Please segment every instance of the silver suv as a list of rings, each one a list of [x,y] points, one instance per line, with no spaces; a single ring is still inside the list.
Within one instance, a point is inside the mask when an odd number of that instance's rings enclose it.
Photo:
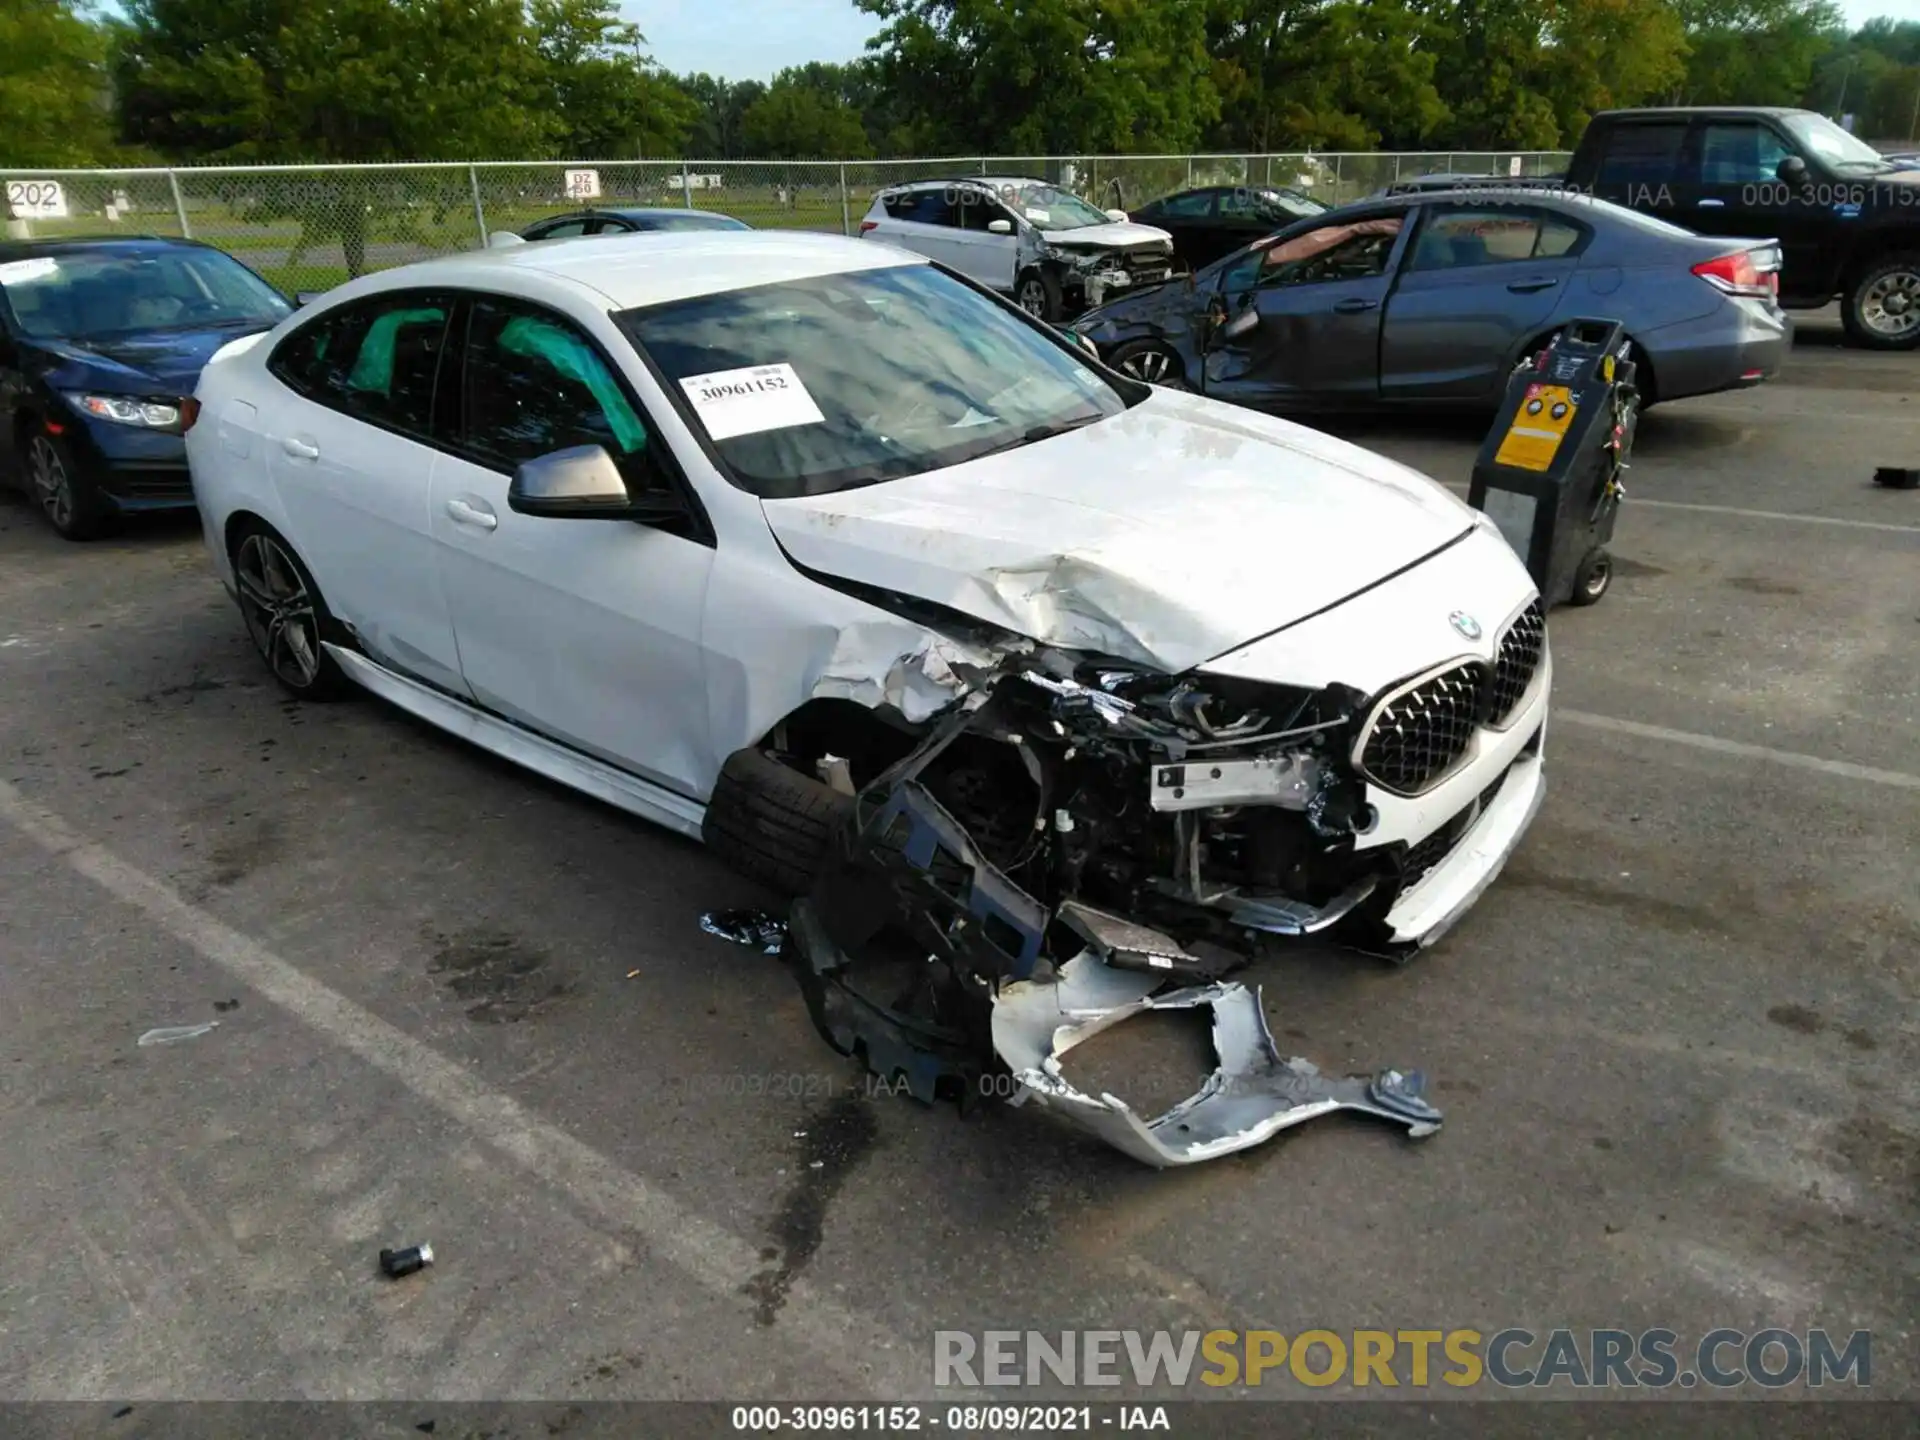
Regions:
[[[861,238],[881,240],[923,255],[1013,298],[1028,312],[1051,323],[1067,319],[1118,294],[1167,280],[1175,268],[1169,232],[1129,221],[1123,211],[1102,211],[1069,192],[1032,178],[968,177],[906,184],[880,191],[860,225]]]

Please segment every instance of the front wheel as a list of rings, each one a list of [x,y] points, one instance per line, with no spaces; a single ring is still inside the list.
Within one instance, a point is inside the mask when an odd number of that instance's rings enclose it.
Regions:
[[[82,542],[102,535],[112,514],[93,486],[80,473],[66,445],[51,435],[35,432],[27,442],[23,463],[29,493],[54,529],[66,539]]]
[[[1843,302],[1843,319],[1848,338],[1862,347],[1887,350],[1909,350],[1920,346],[1920,253],[1885,256],[1864,269],[1847,292]]]
[[[323,637],[333,628],[329,611],[313,579],[285,541],[262,524],[244,531],[234,548],[233,559],[238,601],[251,639],[273,676],[290,694],[305,700],[328,700],[343,694],[348,686],[339,666],[323,647]]]
[[[1058,283],[1042,271],[1032,270],[1022,275],[1016,287],[1015,298],[1020,307],[1035,318],[1050,323],[1056,322],[1061,312],[1061,292]]]
[[[1162,343],[1152,340],[1138,340],[1126,343],[1115,350],[1111,362],[1113,368],[1137,380],[1169,388],[1185,389],[1184,371],[1178,356]]]

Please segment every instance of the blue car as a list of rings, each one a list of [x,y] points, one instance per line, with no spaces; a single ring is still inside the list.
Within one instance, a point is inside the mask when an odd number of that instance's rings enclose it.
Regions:
[[[216,350],[240,336],[270,328],[293,311],[290,303],[254,272],[221,251],[194,242],[156,238],[0,241],[0,479],[21,486],[60,535],[79,541],[100,535],[120,513],[194,507],[183,438],[200,369]]]

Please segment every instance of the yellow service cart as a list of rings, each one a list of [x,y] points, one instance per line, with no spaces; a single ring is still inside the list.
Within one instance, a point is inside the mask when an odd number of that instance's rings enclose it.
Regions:
[[[1546,606],[1594,604],[1606,593],[1612,579],[1612,561],[1607,549],[1624,492],[1620,478],[1631,448],[1639,411],[1630,344],[1618,322],[1599,318],[1570,321],[1540,352],[1525,359],[1513,373],[1499,417],[1483,445],[1473,471],[1469,503],[1490,517],[1531,572]]]

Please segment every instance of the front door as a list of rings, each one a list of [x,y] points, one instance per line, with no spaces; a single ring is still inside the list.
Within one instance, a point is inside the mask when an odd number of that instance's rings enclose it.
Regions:
[[[293,393],[288,402],[261,411],[268,467],[291,532],[288,536],[326,595],[330,606],[374,659],[448,691],[461,692],[460,670],[451,619],[434,567],[428,500],[437,437],[436,396],[454,300],[445,293],[401,291],[340,308],[295,331],[270,358],[269,371]]]
[[[1403,238],[1403,217],[1392,215],[1320,227],[1270,247],[1253,249],[1224,273],[1218,299],[1221,315],[1204,361],[1205,394],[1253,406],[1285,408],[1316,401],[1335,404],[1371,401],[1378,393],[1380,327],[1394,261]]]
[[[453,616],[462,674],[479,704],[564,743],[694,798],[719,765],[710,751],[701,624],[714,549],[704,542],[626,520],[537,518],[516,513],[507,504],[511,475],[519,463],[569,447],[597,443],[613,454],[632,487],[671,483],[657,436],[605,353],[565,318],[542,308],[491,296],[470,301],[457,453],[441,456],[433,468],[431,515],[439,573]]]
[[[1492,401],[1502,392],[1512,355],[1547,324],[1559,306],[1578,263],[1577,254],[1588,235],[1586,227],[1555,212],[1510,206],[1462,206],[1428,205],[1386,312],[1381,349],[1381,391],[1383,399],[1430,401]]]
[[[1782,289],[1824,300],[1838,282],[1828,283],[1828,272],[1836,268],[1839,255],[1823,253],[1823,241],[1831,249],[1836,193],[1844,200],[1846,187],[1833,186],[1812,169],[1799,185],[1782,181],[1778,174],[1781,161],[1796,156],[1806,159],[1785,134],[1759,119],[1716,119],[1700,124],[1697,139],[1698,175],[1688,193],[1691,218],[1681,221],[1700,233],[1757,240],[1778,239],[1784,254]]]
[[[1014,289],[1018,251],[1017,222],[997,197],[984,187],[957,187],[953,212],[954,225],[948,242],[954,256],[953,267],[976,282],[1006,293]],[[989,228],[996,220],[1005,224],[1007,233],[996,233]]]

